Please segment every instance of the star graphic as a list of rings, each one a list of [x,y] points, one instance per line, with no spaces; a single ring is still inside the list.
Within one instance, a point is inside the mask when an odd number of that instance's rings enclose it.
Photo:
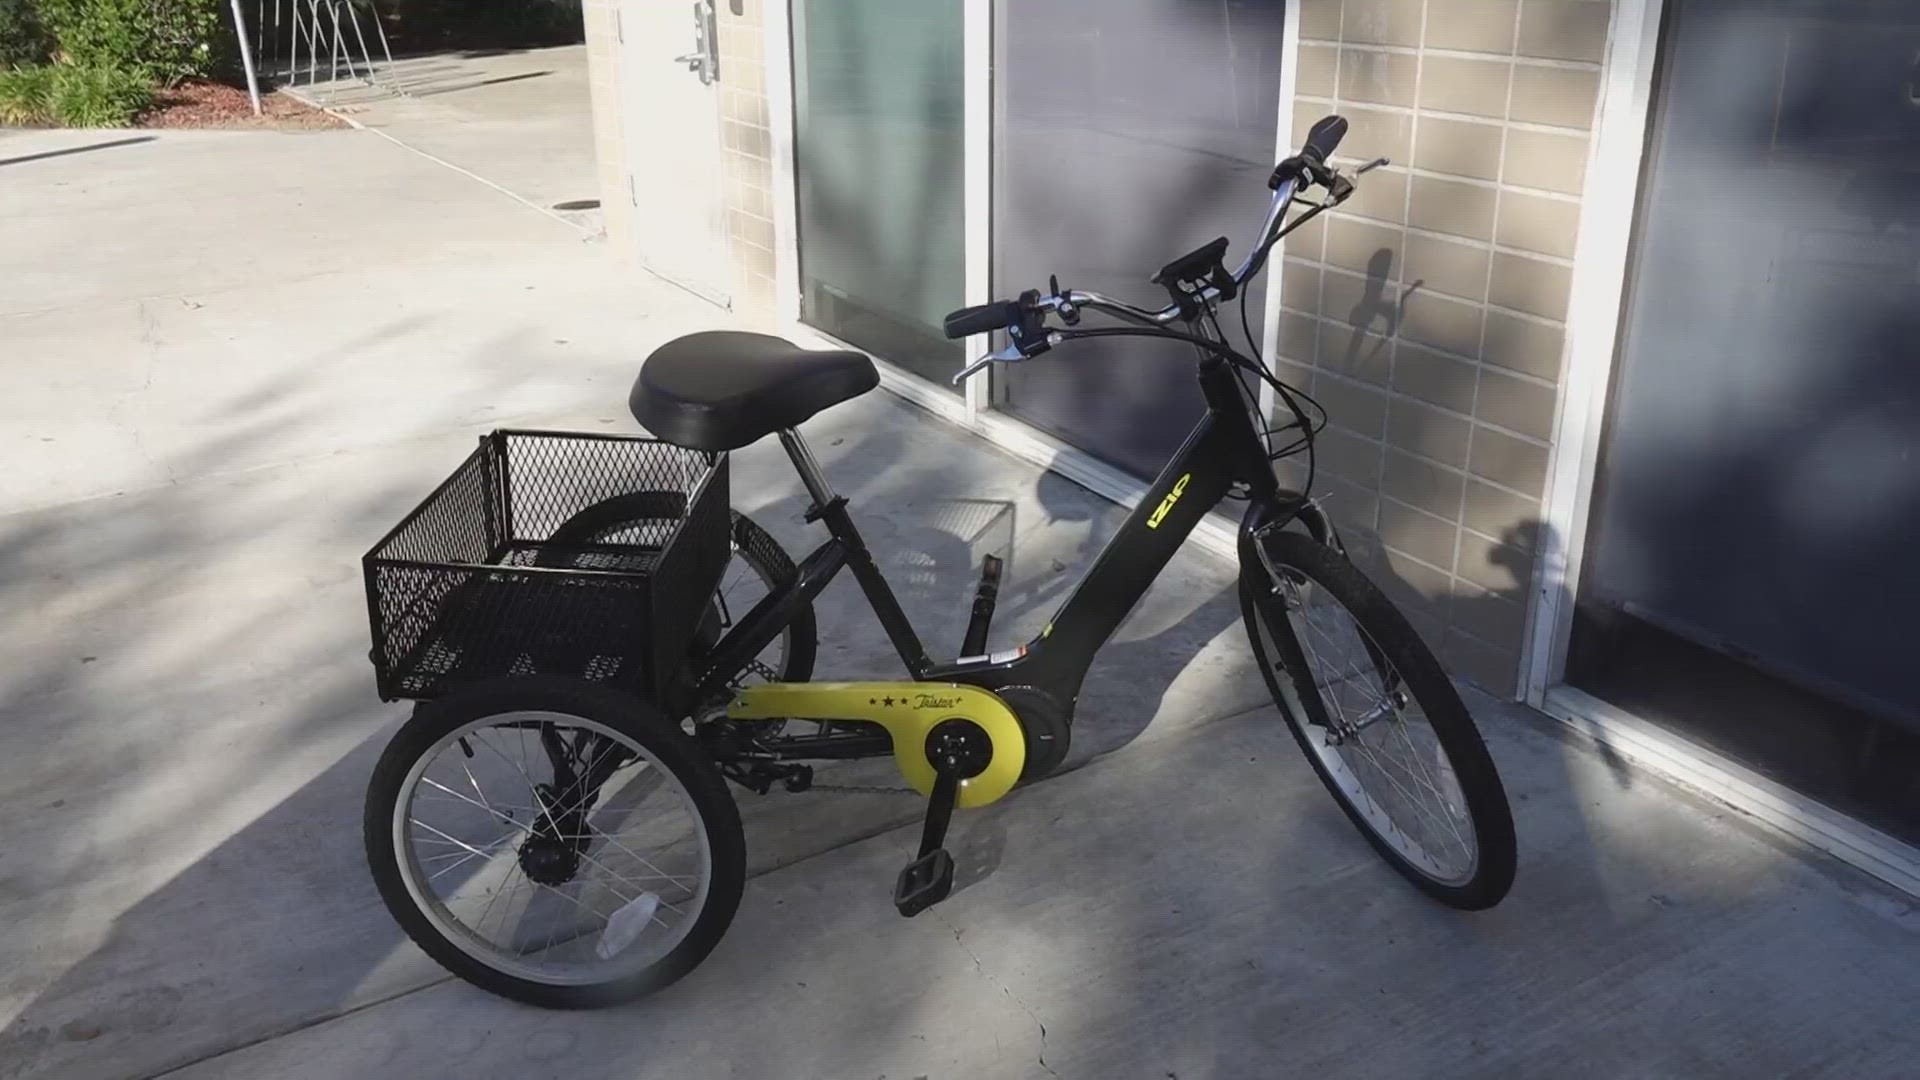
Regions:
[[[891,707],[894,703],[894,699],[891,697],[886,697],[884,700],[884,705]]]

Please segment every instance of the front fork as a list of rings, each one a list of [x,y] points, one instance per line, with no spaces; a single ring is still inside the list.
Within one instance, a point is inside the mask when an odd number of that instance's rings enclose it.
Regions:
[[[1294,520],[1300,521],[1314,539],[1344,556],[1346,551],[1335,526],[1322,507],[1319,500],[1281,488],[1272,498],[1262,499],[1256,496],[1251,502],[1243,519],[1240,535],[1242,567],[1248,557],[1257,553],[1256,543],[1258,538],[1272,531],[1283,529]]]
[[[1262,537],[1284,529],[1294,520],[1300,521],[1315,540],[1347,559],[1347,553],[1335,526],[1318,501],[1292,491],[1282,490],[1271,500],[1254,499],[1243,520],[1239,544],[1242,575],[1256,570],[1260,581],[1276,581],[1280,575],[1261,548]],[[1390,701],[1403,708],[1406,700],[1399,672],[1388,662],[1376,643],[1363,633],[1363,645]],[[1370,716],[1344,730],[1329,733],[1337,745],[1385,716]],[[1278,595],[1282,618],[1301,604],[1297,595]]]

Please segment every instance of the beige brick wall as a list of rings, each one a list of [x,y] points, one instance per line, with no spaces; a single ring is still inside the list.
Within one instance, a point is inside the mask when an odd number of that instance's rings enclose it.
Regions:
[[[607,238],[624,258],[633,252],[633,209],[627,185],[624,116],[620,80],[620,47],[616,25],[618,0],[582,0],[600,197]]]
[[[720,115],[716,117],[723,143],[733,309],[750,324],[771,325],[774,313],[774,275],[771,145],[765,88],[763,0],[717,0],[720,71]],[[634,208],[629,197],[617,17],[622,0],[583,0],[600,190],[609,243],[625,258],[633,251]]]
[[[1317,485],[1369,571],[1391,592],[1456,673],[1504,695],[1515,687],[1561,366],[1579,202],[1594,123],[1612,0],[1302,0],[1295,142],[1319,116],[1338,110],[1353,124],[1341,153],[1351,161],[1389,155],[1395,165],[1368,175],[1353,201],[1292,237],[1283,270],[1281,354],[1289,376],[1326,405],[1334,422],[1321,439]]]
[[[748,323],[767,325],[773,320],[775,267],[773,218],[772,149],[766,91],[763,4],[782,0],[718,0],[720,78],[728,228],[731,251],[733,308]]]

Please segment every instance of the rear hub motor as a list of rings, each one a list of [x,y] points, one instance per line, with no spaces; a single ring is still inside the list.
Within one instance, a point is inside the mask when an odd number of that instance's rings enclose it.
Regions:
[[[566,812],[557,806],[552,788],[545,784],[536,785],[536,794],[543,809],[519,848],[518,862],[529,878],[539,884],[555,887],[571,882],[578,873],[588,842],[585,823],[579,814]]]

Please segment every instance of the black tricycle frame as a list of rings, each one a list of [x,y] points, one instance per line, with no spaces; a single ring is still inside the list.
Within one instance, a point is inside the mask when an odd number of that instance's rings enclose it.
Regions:
[[[1241,267],[1230,274],[1221,263],[1228,244],[1221,238],[1167,265],[1153,280],[1167,288],[1173,305],[1155,314],[1091,294],[1029,291],[1019,299],[955,311],[945,321],[949,338],[1004,329],[1011,345],[991,359],[1022,360],[1044,353],[1057,341],[1108,335],[1136,335],[1184,341],[1195,347],[1206,412],[1040,635],[1018,648],[939,665],[932,661],[852,521],[796,429],[783,429],[779,437],[813,499],[806,519],[825,523],[830,538],[804,559],[793,582],[776,587],[725,633],[686,684],[691,712],[708,711],[731,696],[738,675],[843,569],[849,567],[913,680],[974,685],[1006,697],[1024,727],[1032,720],[1070,724],[1080,688],[1095,657],[1203,518],[1239,487],[1250,504],[1240,526],[1237,550],[1243,571],[1258,557],[1257,536],[1299,520],[1317,541],[1340,548],[1331,523],[1307,494],[1282,488],[1272,470],[1267,430],[1255,423],[1257,406],[1238,374],[1253,369],[1281,393],[1309,456],[1316,428],[1290,391],[1259,364],[1231,350],[1218,330],[1215,303],[1242,295],[1280,239],[1353,194],[1353,182],[1325,163],[1347,131],[1347,121],[1332,115],[1315,124],[1299,154],[1278,163],[1267,184],[1275,193],[1259,236]],[[878,756],[891,752],[891,736],[862,723],[849,732],[778,738],[758,747],[764,756],[787,760]],[[1079,305],[1118,312],[1137,326],[1049,332],[1043,319],[1048,309],[1077,326]],[[1290,220],[1285,217],[1304,185],[1323,186],[1327,198]],[[1384,157],[1359,168],[1361,174],[1388,163]],[[1176,316],[1189,332],[1164,329]],[[983,359],[961,373],[961,379],[987,362]]]
[[[1098,653],[1204,517],[1239,487],[1250,503],[1240,526],[1240,553],[1244,562],[1258,533],[1300,520],[1317,540],[1338,544],[1333,529],[1316,504],[1279,484],[1249,401],[1229,362],[1215,348],[1199,347],[1198,381],[1208,408],[1043,631],[1023,646],[943,664],[932,661],[847,511],[847,499],[833,494],[797,431],[779,433],[813,500],[806,519],[825,524],[830,537],[801,562],[795,579],[773,589],[737,621],[694,668],[688,711],[725,700],[737,685],[736,678],[843,569],[850,569],[910,676],[917,681],[962,683],[990,690],[1039,694],[1060,723],[1070,721],[1084,677]],[[779,760],[820,760],[880,756],[892,753],[889,734],[860,724],[853,732],[771,739],[758,748]]]

